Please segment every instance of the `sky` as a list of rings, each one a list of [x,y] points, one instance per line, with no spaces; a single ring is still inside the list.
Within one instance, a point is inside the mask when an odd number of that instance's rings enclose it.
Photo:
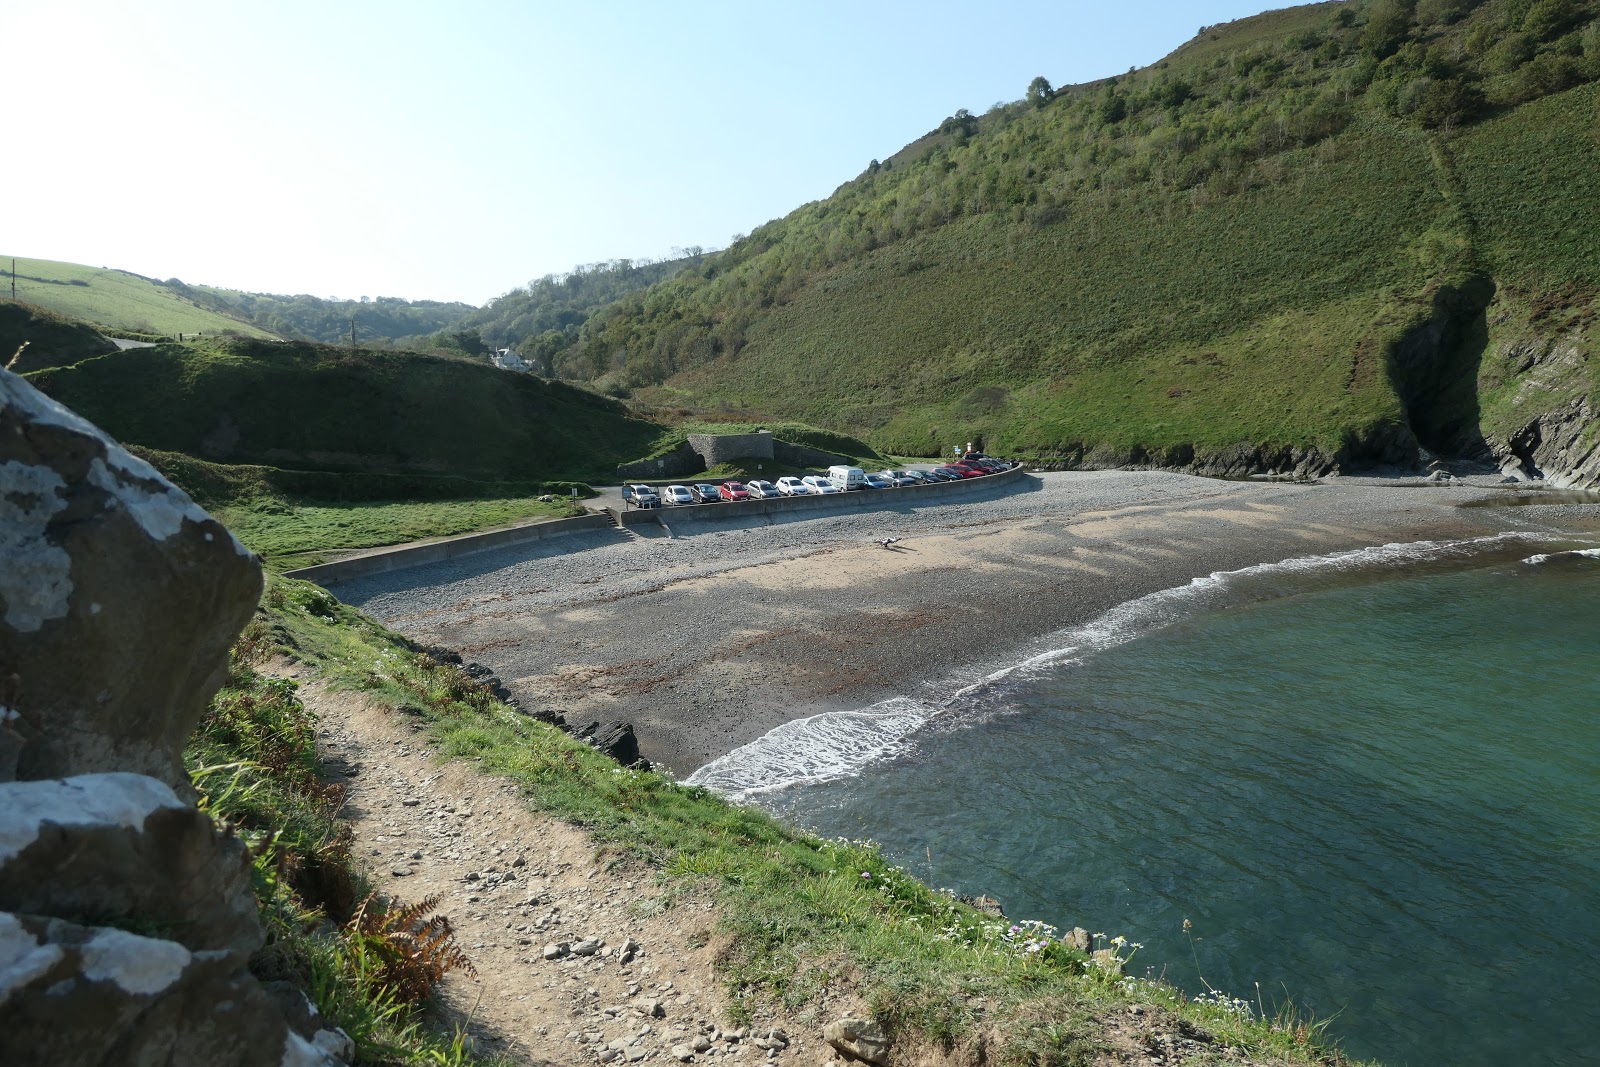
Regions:
[[[1267,0],[1043,0],[789,3],[613,0],[579,2],[296,0],[54,0],[0,5],[0,52],[5,59],[5,152],[0,158],[0,254],[60,260],[249,291],[345,298],[388,296],[483,303],[534,278],[609,259],[662,259],[692,245],[712,249],[831,191],[955,113],[1018,99],[1037,74],[1058,86],[1097,79],[1156,61],[1206,26],[1284,5]]]

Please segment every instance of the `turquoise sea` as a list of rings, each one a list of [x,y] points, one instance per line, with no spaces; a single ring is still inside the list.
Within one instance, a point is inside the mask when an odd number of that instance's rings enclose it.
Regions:
[[[1600,961],[1600,550],[1507,537],[1483,542],[1399,545],[1218,575],[1129,604],[1060,639],[1054,650],[938,702],[904,700],[793,724],[701,770],[691,779],[783,811],[823,835],[874,838],[893,860],[935,885],[1000,897],[1009,915],[1123,935],[1144,945],[1131,967],[1198,993],[1212,987],[1271,1009],[1285,1000],[1332,1022],[1330,1032],[1350,1054],[1409,1065],[1593,1064]]]

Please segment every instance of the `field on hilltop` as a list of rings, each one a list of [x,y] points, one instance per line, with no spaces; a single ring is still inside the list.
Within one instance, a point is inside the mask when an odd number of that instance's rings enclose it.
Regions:
[[[1599,0],[1361,0],[1307,5],[1208,28],[1164,60],[1124,76],[1058,89],[1036,78],[1023,99],[976,116],[962,110],[821,200],[759,228],[729,249],[596,313],[554,360],[555,372],[657,405],[805,420],[859,435],[884,452],[922,454],[948,436],[1073,465],[1153,462],[1218,470],[1415,460],[1418,446],[1443,454],[1511,459],[1530,422],[1591,393],[1586,357],[1544,368],[1541,406],[1512,408],[1530,352],[1591,351],[1600,246]]]
[[[141,334],[169,336],[234,334],[251,337],[268,337],[273,335],[240,319],[200,307],[159,281],[125,271],[47,260],[16,257],[14,279],[11,256],[0,257],[0,291],[9,296],[11,281],[16,281],[17,299],[58,314],[81,320],[118,335]]]

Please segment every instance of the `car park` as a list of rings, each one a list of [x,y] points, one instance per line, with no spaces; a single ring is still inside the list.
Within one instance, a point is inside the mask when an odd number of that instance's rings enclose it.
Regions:
[[[779,478],[776,484],[780,494],[784,496],[802,496],[809,495],[810,489],[799,477],[788,476]]]
[[[691,493],[697,503],[712,503],[720,501],[721,497],[717,486],[707,483],[696,483],[690,487]]]
[[[744,485],[739,482],[730,480],[722,483],[718,488],[720,498],[725,501],[741,501],[749,499],[750,495]]]
[[[660,493],[663,503],[667,506],[679,506],[692,504],[696,501],[687,486],[681,485],[668,485]]]
[[[898,481],[881,473],[873,472],[865,474],[863,479],[865,487],[869,489],[891,489],[897,487]]]
[[[781,495],[779,488],[771,482],[757,479],[744,483],[749,494],[752,498],[763,499],[772,499]]]
[[[642,484],[632,484],[623,486],[623,498],[625,502],[640,508],[655,508],[661,505],[660,497],[652,487]]]
[[[811,495],[829,495],[839,493],[843,491],[826,476],[822,475],[811,475],[800,479]]]

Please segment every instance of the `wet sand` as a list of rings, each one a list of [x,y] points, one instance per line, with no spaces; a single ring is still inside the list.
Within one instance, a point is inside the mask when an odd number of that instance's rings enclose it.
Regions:
[[[903,695],[931,698],[1051,647],[1050,637],[1127,601],[1213,573],[1292,558],[1397,542],[1481,537],[1508,531],[1600,533],[1600,507],[1460,508],[1459,504],[1503,492],[1489,477],[1447,487],[1420,487],[1409,481],[1347,478],[1316,484],[1225,482],[1161,472],[1077,472],[1043,475],[985,499],[914,507],[885,493],[885,510],[766,524],[675,521],[674,536],[640,538],[618,531],[474,556],[334,586],[335,593],[416,639],[450,648],[495,670],[524,706],[562,712],[571,723],[620,720],[633,723],[647,758],[681,776],[792,719]],[[873,542],[882,536],[903,538],[887,551]]]

